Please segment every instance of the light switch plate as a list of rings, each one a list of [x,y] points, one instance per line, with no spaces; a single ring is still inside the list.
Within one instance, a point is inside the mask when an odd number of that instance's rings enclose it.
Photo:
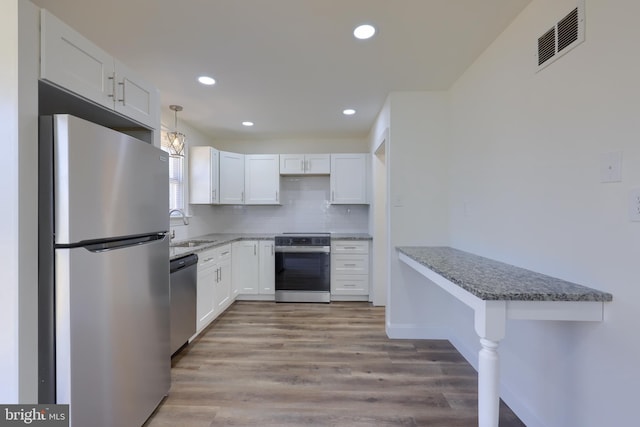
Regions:
[[[640,188],[637,188],[630,191],[629,196],[629,219],[632,221],[640,221]]]
[[[605,153],[601,155],[600,163],[601,181],[603,183],[616,182],[620,182],[622,179],[622,151],[617,151],[615,152],[611,152]]]

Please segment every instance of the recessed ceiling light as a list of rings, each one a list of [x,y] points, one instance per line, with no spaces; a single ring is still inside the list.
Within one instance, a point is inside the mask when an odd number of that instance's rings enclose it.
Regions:
[[[215,79],[211,78],[213,77],[205,76],[201,76],[197,78],[199,82],[204,85],[214,85],[215,83]]]
[[[243,121],[242,124],[243,126],[250,127],[254,125],[254,123],[250,121]]]
[[[345,109],[344,111],[343,109],[343,114],[346,115],[353,115],[357,112],[353,109]]]
[[[369,39],[375,34],[376,30],[372,25],[367,24],[363,24],[355,28],[354,32],[353,33],[356,38],[361,39]]]

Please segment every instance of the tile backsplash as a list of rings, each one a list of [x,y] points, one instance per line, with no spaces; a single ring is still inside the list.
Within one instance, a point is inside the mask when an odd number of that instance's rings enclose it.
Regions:
[[[191,236],[209,233],[245,233],[318,232],[344,232],[367,233],[369,221],[369,205],[330,205],[329,200],[330,193],[328,176],[281,176],[280,206],[212,206],[192,205],[192,222],[195,227],[187,232]]]

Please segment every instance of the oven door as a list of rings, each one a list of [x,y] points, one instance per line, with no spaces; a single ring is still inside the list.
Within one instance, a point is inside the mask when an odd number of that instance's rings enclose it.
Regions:
[[[275,291],[315,291],[330,292],[330,247],[276,247],[275,260]]]

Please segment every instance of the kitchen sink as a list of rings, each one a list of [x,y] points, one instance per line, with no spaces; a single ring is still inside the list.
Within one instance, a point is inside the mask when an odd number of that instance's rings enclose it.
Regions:
[[[189,240],[183,242],[170,244],[171,247],[186,248],[190,248],[199,246],[207,244],[215,243],[215,240]]]

